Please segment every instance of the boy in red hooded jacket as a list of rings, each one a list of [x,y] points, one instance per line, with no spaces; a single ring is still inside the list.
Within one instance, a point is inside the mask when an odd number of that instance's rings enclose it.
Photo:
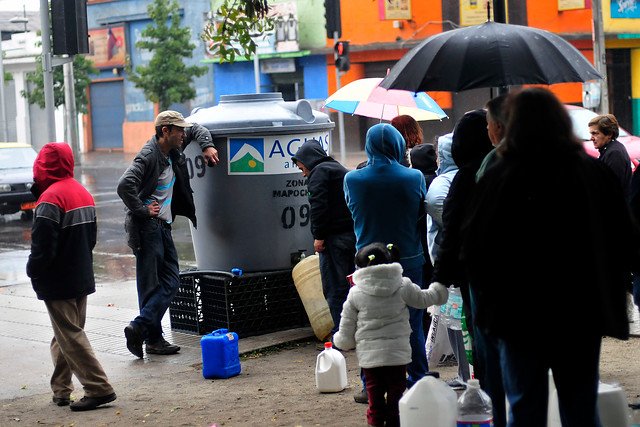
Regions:
[[[70,405],[71,410],[78,411],[92,410],[117,398],[102,367],[96,358],[90,343],[83,329],[86,317],[87,295],[95,292],[92,251],[97,241],[97,230],[95,204],[92,195],[73,177],[74,159],[70,147],[64,143],[48,143],[40,151],[34,163],[34,184],[32,191],[38,199],[34,215],[31,250],[27,265],[27,272],[38,298],[44,301],[50,317],[54,333],[50,346],[54,369],[51,379],[53,402],[59,406]],[[85,396],[72,404],[69,396],[73,390],[72,373],[83,386]]]

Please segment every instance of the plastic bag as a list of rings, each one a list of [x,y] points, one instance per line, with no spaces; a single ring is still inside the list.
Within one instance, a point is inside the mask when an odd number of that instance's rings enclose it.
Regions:
[[[426,354],[429,365],[436,367],[443,356],[454,354],[448,338],[447,328],[440,315],[440,311],[438,306],[433,306],[429,308],[432,314],[432,318],[426,341]]]

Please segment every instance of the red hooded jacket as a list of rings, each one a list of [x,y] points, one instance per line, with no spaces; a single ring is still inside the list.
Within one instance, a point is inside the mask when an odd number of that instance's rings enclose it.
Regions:
[[[66,143],[48,143],[40,151],[34,163],[34,184],[41,193],[37,202],[32,229],[31,253],[27,265],[27,272],[38,298],[42,300],[54,300],[78,298],[95,292],[92,251],[97,241],[97,225],[94,199],[84,187],[73,178],[74,159],[71,149]]]

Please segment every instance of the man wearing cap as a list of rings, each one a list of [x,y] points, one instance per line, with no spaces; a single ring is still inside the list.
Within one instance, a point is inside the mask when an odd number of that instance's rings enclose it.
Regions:
[[[117,191],[126,206],[125,228],[129,245],[136,256],[136,276],[140,314],[124,329],[128,350],[139,358],[143,357],[142,345],[144,341],[147,354],[169,355],[177,353],[181,347],[169,343],[163,337],[161,321],[180,284],[178,258],[171,234],[171,225],[176,215],[187,216],[196,227],[195,208],[185,158],[183,151],[191,141],[196,141],[200,146],[208,166],[218,164],[218,156],[209,131],[201,125],[188,123],[179,112],[167,110],[160,113],[155,120],[155,134],[143,147],[119,180]]]

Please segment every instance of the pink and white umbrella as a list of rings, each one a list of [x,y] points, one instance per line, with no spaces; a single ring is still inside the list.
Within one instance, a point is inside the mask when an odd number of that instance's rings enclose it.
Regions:
[[[448,117],[445,113],[431,97],[424,92],[415,92],[393,89],[389,90],[378,86],[383,78],[364,78],[352,82],[339,89],[325,101],[325,106],[346,113],[390,121],[398,115],[411,115],[416,121],[433,120],[441,120]]]

